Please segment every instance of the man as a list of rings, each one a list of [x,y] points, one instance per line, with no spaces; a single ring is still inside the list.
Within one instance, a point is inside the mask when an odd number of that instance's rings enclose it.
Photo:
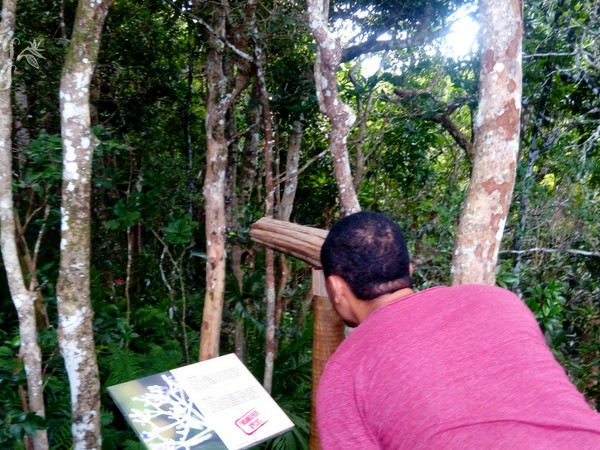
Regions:
[[[412,288],[409,256],[401,229],[385,216],[371,212],[360,212],[346,217],[334,225],[322,246],[321,257],[328,293],[333,306],[349,326],[356,326],[328,362],[318,387],[317,408],[318,429],[323,450],[418,449],[578,449],[600,449],[600,415],[591,409],[552,355],[533,315],[519,298],[507,290],[486,285],[440,286],[415,293]]]

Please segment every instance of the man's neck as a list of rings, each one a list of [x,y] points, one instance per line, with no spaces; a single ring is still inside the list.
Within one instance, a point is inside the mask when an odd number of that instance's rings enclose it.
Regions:
[[[371,300],[367,301],[362,300],[358,300],[360,308],[358,313],[359,323],[362,323],[371,313],[380,308],[394,301],[410,295],[414,293],[414,290],[411,288],[404,288],[394,292],[383,295]]]

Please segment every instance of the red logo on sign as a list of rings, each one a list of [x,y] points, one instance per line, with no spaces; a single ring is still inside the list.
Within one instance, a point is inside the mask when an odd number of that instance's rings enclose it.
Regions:
[[[261,417],[255,407],[238,419],[235,423],[245,434],[250,435],[254,433],[258,429],[268,421],[265,418]]]

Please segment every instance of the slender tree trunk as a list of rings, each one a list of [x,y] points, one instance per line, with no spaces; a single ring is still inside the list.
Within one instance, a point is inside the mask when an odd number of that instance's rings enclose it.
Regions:
[[[264,140],[265,200],[265,217],[273,218],[274,210],[275,187],[273,177],[273,157],[274,139],[273,120],[271,114],[268,93],[264,74],[265,58],[263,51],[262,44],[258,39],[258,30],[253,25],[252,33],[254,40],[255,61],[258,85],[263,114],[263,124],[265,136]],[[275,266],[274,251],[270,248],[266,248],[265,264],[266,268],[266,343],[265,366],[263,385],[267,392],[271,393],[276,349],[275,330],[275,305],[276,301],[275,284]],[[249,23],[255,24],[255,16],[256,0],[248,1]]]
[[[276,301],[275,284],[275,265],[274,252],[271,248],[266,248],[265,262],[266,270],[266,343],[265,366],[263,385],[267,392],[271,393],[274,367],[274,362],[276,350],[275,331],[275,305]],[[264,157],[265,169],[265,188],[266,192],[265,203],[265,217],[273,218],[274,202],[274,190],[272,164],[273,143],[274,139],[272,126],[272,122],[266,89],[264,82],[264,74],[262,74],[262,66],[258,65],[259,81],[263,106],[263,112],[265,132]]]
[[[226,115],[228,104],[223,100],[226,96],[227,79],[224,73],[223,46],[219,39],[211,34],[208,41],[207,74],[208,93],[207,97],[205,125],[207,142],[206,157],[207,164],[203,190],[206,219],[205,223],[207,244],[206,289],[201,336],[199,360],[204,360],[213,358],[219,355],[219,348],[225,281],[226,258],[225,245],[226,218],[225,203],[225,179],[228,157],[228,150],[225,132]],[[212,27],[221,36],[225,36],[226,20],[225,5],[214,5]]]
[[[45,228],[45,223],[48,217],[50,210],[50,206],[46,205],[44,209],[44,215],[41,227],[39,229],[33,255],[31,254],[25,238],[26,227],[22,226],[18,214],[15,214],[15,225],[17,241],[17,250],[24,279],[29,280],[26,284],[27,288],[36,298],[34,304],[36,319],[36,326],[38,330],[46,330],[50,325],[50,320],[48,315],[46,306],[37,278],[36,270],[37,266],[37,258]]]
[[[246,130],[242,157],[241,155],[242,165],[239,184],[237,182],[237,173],[235,169],[238,162],[236,157],[229,166],[233,169],[231,191],[231,215],[230,226],[235,230],[240,228],[246,216],[247,204],[252,194],[256,181],[261,118],[260,106],[258,102],[250,102],[246,115],[249,126]],[[241,297],[242,307],[246,310],[246,303],[243,297],[243,282],[244,272],[242,266],[242,256],[246,250],[242,242],[235,242],[232,247],[230,260],[233,274],[236,278]],[[243,316],[236,316],[235,321],[235,353],[243,362],[245,359],[245,320]],[[237,193],[237,186],[239,186],[239,193]]]
[[[363,93],[359,83],[356,78],[356,74],[353,69],[349,74],[349,78],[353,85],[360,94],[356,96],[356,109],[359,115],[358,120],[358,129],[353,144],[354,151],[355,155],[354,164],[355,169],[353,183],[354,189],[358,192],[362,183],[367,173],[367,161],[373,150],[369,151],[367,122],[369,121],[372,111],[379,99],[377,92],[374,87],[369,90],[367,94]],[[378,136],[374,135],[375,141],[376,143]],[[373,136],[369,139],[373,140]],[[356,68],[360,67],[357,64]],[[379,136],[380,140],[383,137]]]
[[[103,25],[109,9],[113,2],[104,0],[88,1],[81,0],[78,5],[71,40],[65,59],[60,86],[61,127],[63,144],[63,182],[62,187],[60,263],[60,271],[57,284],[57,294],[59,321],[59,347],[64,359],[70,384],[73,444],[74,449],[101,449],[100,418],[100,387],[92,324],[93,315],[90,294],[90,243],[92,167],[93,151],[98,142],[91,130],[89,95],[92,73],[97,59]]]
[[[350,214],[361,210],[354,186],[349,160],[347,145],[347,138],[350,130],[355,120],[355,112],[342,99],[339,93],[337,85],[337,74],[341,58],[342,50],[340,45],[327,25],[329,6],[329,2],[325,0],[308,0],[307,7],[309,27],[318,44],[315,66],[315,79],[319,104],[322,113],[328,116],[332,126],[329,148],[332,155],[334,167],[343,214]]]
[[[293,123],[288,145],[285,170],[286,180],[284,184],[283,194],[277,209],[277,219],[285,221],[289,221],[291,216],[298,184],[298,176],[301,146],[303,137],[303,125],[301,120],[297,120]]]
[[[492,0],[480,0],[481,34],[481,57],[479,105],[475,120],[474,154],[471,180],[459,224],[452,264],[452,284],[479,283],[494,284],[497,258],[512,197],[515,180],[519,141],[522,85],[521,50],[523,26],[522,3],[518,0],[507,2],[496,2]]]
[[[26,288],[19,260],[16,237],[15,215],[12,190],[12,122],[11,85],[13,49],[13,40],[15,24],[16,0],[4,0],[2,4],[2,20],[0,24],[0,38],[3,42],[0,46],[0,63],[3,67],[0,73],[0,141],[0,246],[10,292],[19,319],[20,356],[23,361],[27,380],[28,409],[45,418],[42,369],[42,356],[37,341],[35,306],[36,294]],[[36,450],[47,449],[48,445],[46,430],[38,430],[33,439],[33,445]]]
[[[236,27],[233,39],[237,46],[233,46],[227,39],[227,23],[229,6],[226,0],[222,0],[212,5],[212,15],[210,27],[205,27],[208,46],[206,71],[207,75],[207,92],[205,126],[207,143],[206,156],[207,165],[204,183],[203,194],[205,203],[207,251],[205,304],[204,305],[199,359],[204,360],[218,356],[224,295],[226,262],[226,246],[225,237],[227,218],[225,201],[226,189],[226,177],[228,158],[228,142],[226,128],[228,119],[227,115],[239,95],[248,85],[251,58],[239,48],[247,46],[247,39],[240,26]],[[230,55],[228,50],[232,50],[237,59],[237,71],[228,68]]]
[[[301,120],[296,120],[293,124],[291,134],[288,141],[286,163],[285,168],[286,180],[284,184],[283,193],[277,209],[277,220],[289,221],[291,216],[298,184],[300,153],[303,134],[303,126]],[[279,274],[275,313],[275,329],[279,328],[281,318],[286,306],[286,301],[283,294],[290,275],[290,268],[287,262],[286,255],[280,253],[279,258]],[[278,340],[275,336],[275,345],[276,351]]]

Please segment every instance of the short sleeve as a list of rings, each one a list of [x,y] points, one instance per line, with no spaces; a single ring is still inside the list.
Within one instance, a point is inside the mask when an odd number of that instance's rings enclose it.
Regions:
[[[380,448],[365,422],[358,403],[352,376],[342,365],[330,362],[327,366],[320,380],[317,395],[317,420],[320,442],[323,450],[374,450]]]

